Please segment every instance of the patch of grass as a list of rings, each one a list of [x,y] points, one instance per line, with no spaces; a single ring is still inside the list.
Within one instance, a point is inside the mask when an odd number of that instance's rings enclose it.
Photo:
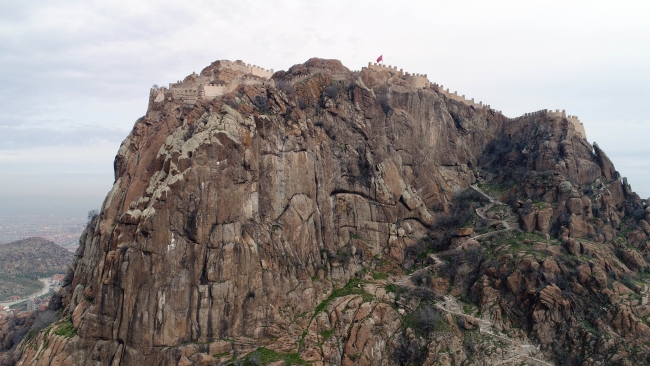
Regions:
[[[503,206],[494,204],[491,208],[486,211],[486,213],[489,212],[497,212],[502,211],[504,210]]]
[[[219,358],[230,355],[231,354],[230,350],[229,352],[225,352],[213,355],[214,358]]]
[[[378,280],[383,280],[388,278],[388,274],[386,273],[380,272],[376,272],[374,273],[373,274],[373,279]]]
[[[548,203],[544,202],[533,202],[533,207],[539,209],[539,210],[544,209],[548,206],[551,206]]]
[[[284,361],[286,366],[292,365],[307,364],[307,361],[301,359],[299,354],[295,353],[291,354],[281,354],[269,349],[263,347],[259,347],[259,348],[247,355],[243,360],[243,365],[247,366],[251,366],[266,365],[272,362],[280,361]],[[235,365],[232,363],[228,365]]]
[[[350,236],[351,240],[352,239],[360,240],[364,238],[360,235],[355,233],[351,233]]]
[[[517,253],[522,251],[528,253],[533,253],[531,245],[523,243],[525,239],[534,242],[545,241],[540,235],[533,233],[524,233],[526,232],[514,233],[511,232],[494,238],[493,244],[486,252],[487,257],[491,258],[506,253]],[[538,256],[540,253],[536,253]]]
[[[490,196],[495,197],[501,196],[505,189],[500,186],[501,185],[493,184],[486,183],[484,184],[478,184],[478,187],[486,194]]]
[[[28,342],[32,339],[34,338],[37,333],[38,332],[32,329],[27,334],[24,339],[24,342]]]
[[[333,334],[335,330],[333,329],[329,329],[331,330],[327,330],[320,333],[323,339],[323,342],[327,341]]]
[[[387,293],[392,293],[390,292],[397,294],[402,291],[396,286],[392,284],[390,284],[386,286],[385,289]]]
[[[355,294],[361,296],[364,302],[369,302],[373,300],[374,296],[368,293],[364,290],[362,286],[365,282],[365,281],[356,278],[352,278],[343,288],[335,289],[329,297],[321,302],[316,308],[310,320],[314,319],[316,315],[325,310],[331,301],[336,298]],[[299,343],[301,347],[304,342],[304,339],[307,333],[307,328],[303,332],[300,342]]]
[[[54,334],[56,335],[63,336],[67,338],[71,338],[75,336],[76,335],[78,330],[73,326],[72,321],[73,320],[69,319],[67,321],[61,324],[54,330]]]
[[[330,296],[318,305],[315,310],[314,316],[326,309],[328,305],[332,300],[336,298],[354,294],[361,295],[364,302],[370,302],[374,297],[370,294],[365,291],[362,286],[365,282],[359,279],[354,278],[350,280],[345,286],[339,289],[335,289]]]

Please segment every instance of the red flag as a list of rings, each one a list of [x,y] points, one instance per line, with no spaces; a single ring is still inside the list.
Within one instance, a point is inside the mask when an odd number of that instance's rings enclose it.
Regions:
[[[383,61],[383,55],[380,55],[377,60],[376,62],[378,63],[382,61]]]

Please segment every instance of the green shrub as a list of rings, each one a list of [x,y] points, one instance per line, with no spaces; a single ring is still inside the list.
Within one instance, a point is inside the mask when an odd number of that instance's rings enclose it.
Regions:
[[[78,330],[74,327],[71,319],[68,319],[67,321],[61,324],[54,330],[54,334],[56,335],[63,336],[67,338],[71,338],[75,336],[76,335]]]
[[[259,347],[259,348],[247,355],[243,360],[243,365],[248,366],[257,366],[266,365],[272,362],[280,361],[284,361],[286,366],[304,364],[308,363],[300,358],[299,354],[295,353],[291,354],[281,354],[269,349],[263,347]]]
[[[440,311],[433,306],[433,304],[427,303],[418,308],[414,313],[410,314],[405,317],[404,325],[413,329],[418,336],[426,336],[432,332],[437,331],[449,330],[449,326],[445,321]]]

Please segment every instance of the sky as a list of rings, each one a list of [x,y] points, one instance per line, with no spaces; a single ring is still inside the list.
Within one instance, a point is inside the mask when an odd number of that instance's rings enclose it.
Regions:
[[[650,26],[650,1],[633,1],[371,1],[175,1],[3,0],[0,4],[0,214],[65,213],[80,214],[100,207],[113,182],[113,158],[136,120],[146,112],[150,86],[177,81],[219,59],[238,60],[281,71],[314,57],[338,59],[354,71],[383,54],[384,62],[413,73],[428,74],[429,80],[486,103],[510,117],[541,109],[563,109],[583,121],[589,142],[597,141],[642,199],[650,196]]]

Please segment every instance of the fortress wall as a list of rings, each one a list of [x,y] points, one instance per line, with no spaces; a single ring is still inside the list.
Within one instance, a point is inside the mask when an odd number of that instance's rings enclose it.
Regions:
[[[164,101],[165,99],[165,93],[169,90],[165,87],[154,87],[150,89],[150,103],[153,96],[153,102],[155,103],[159,103]],[[150,108],[152,104],[150,104],[148,108]]]
[[[368,67],[369,69],[377,71],[389,71],[402,75],[404,74],[402,68],[398,71],[396,66],[388,65],[373,63],[369,62]]]
[[[243,78],[233,81],[233,83],[235,82],[241,85],[268,85],[275,86],[275,82],[272,80],[267,80],[263,79],[261,80],[258,78],[247,77],[243,77]],[[235,86],[232,90],[236,89],[237,85],[235,85]]]
[[[220,96],[224,95],[233,91],[240,85],[268,85],[275,86],[274,80],[269,80],[251,77],[242,77],[238,78],[227,84],[217,84],[199,85],[197,95],[198,99],[209,99]]]
[[[177,87],[170,89],[170,90],[174,99],[179,99],[184,102],[192,104],[198,99],[198,86],[195,85],[191,86]]]
[[[573,125],[575,129],[582,137],[586,139],[586,131],[583,124],[579,120],[577,116],[571,115],[566,116],[566,111],[557,109],[555,111],[546,109],[528,113],[524,113],[520,118],[528,118],[543,115],[550,117],[566,118],[568,122],[569,122]]]
[[[553,117],[559,117],[566,118],[566,114],[565,110],[560,111],[559,109],[554,110],[556,111],[549,110],[547,113],[548,116]]]
[[[467,105],[473,106],[476,108],[485,108],[490,109],[490,105],[484,105],[480,100],[477,104],[474,100],[474,98],[470,99],[466,99],[465,95],[458,95],[456,90],[452,94],[447,88],[446,91],[442,85],[438,86],[437,84],[432,84],[433,88],[437,88],[438,92],[443,94],[447,96],[448,98],[465,103]]]
[[[293,77],[287,80],[290,82],[294,84],[304,80],[311,76],[312,75],[303,75],[299,76]]]
[[[219,68],[237,71],[245,75],[237,78],[227,84],[223,83],[213,83],[214,78],[211,72],[206,72],[200,75],[198,75],[194,72],[183,80],[169,84],[169,90],[174,99],[179,99],[186,103],[194,103],[201,98],[212,98],[232,92],[240,85],[274,85],[274,81],[268,79],[273,75],[273,69],[264,69],[259,66],[223,60],[219,62]],[[255,75],[253,76],[244,76],[246,75]],[[159,99],[157,95],[155,100]]]
[[[218,63],[217,69],[227,69],[235,71],[244,74],[250,74],[264,78],[269,79],[274,73],[273,69],[265,69],[259,66],[250,64],[245,64],[240,61],[235,62],[227,60],[219,60]],[[212,80],[212,76],[207,73],[202,73],[200,77],[206,77],[208,80],[197,79],[199,84],[209,84]],[[213,72],[214,68],[209,71]]]
[[[255,65],[248,64],[247,67],[248,68],[247,73],[268,79],[272,78],[271,77],[274,73],[273,69],[265,69]]]
[[[406,74],[409,75],[406,77],[408,82],[410,86],[417,88],[426,88],[430,83],[427,78],[426,75],[410,75]]]
[[[226,85],[218,85],[212,84],[210,85],[201,85],[199,88],[198,95],[200,99],[207,98],[212,98],[223,95],[227,93],[226,91],[228,86]]]
[[[218,63],[218,68],[221,69],[228,69],[240,72],[245,74],[250,72],[249,68],[250,64],[247,65],[240,61],[239,62],[235,62],[227,60],[219,60]]]
[[[583,123],[580,122],[577,116],[573,116],[569,115],[566,119],[571,123],[572,123],[576,131],[580,133],[582,137],[586,139],[586,132]]]
[[[396,66],[373,63],[369,62],[367,68],[371,70],[380,71],[387,71],[391,72],[400,76],[407,81],[408,85],[412,87],[419,88],[425,88],[430,86],[431,84],[428,79],[426,74],[415,74],[404,72],[402,68],[398,70]]]
[[[202,85],[209,84],[212,82],[213,78],[212,76],[197,76],[196,78],[196,82],[198,85]]]

